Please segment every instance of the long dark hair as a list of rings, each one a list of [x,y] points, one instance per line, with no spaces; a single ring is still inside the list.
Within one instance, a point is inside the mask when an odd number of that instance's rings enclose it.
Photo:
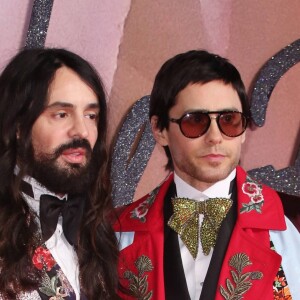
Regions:
[[[160,130],[169,129],[169,111],[176,103],[176,98],[179,92],[190,84],[204,84],[213,81],[220,81],[231,86],[237,93],[241,102],[243,112],[248,118],[250,115],[250,111],[248,99],[244,85],[238,70],[227,59],[203,50],[192,50],[187,52],[179,54],[168,60],[163,64],[156,76],[150,98],[150,109],[149,114],[150,118],[155,115],[157,116],[157,125]],[[173,169],[173,165],[171,156],[168,146],[164,147],[168,160],[166,169]]]
[[[0,77],[0,224],[0,295],[5,298],[15,298],[17,293],[37,289],[39,275],[32,265],[31,258],[37,245],[36,236],[38,229],[35,219],[27,204],[21,197],[20,184],[22,178],[28,172],[29,166],[23,161],[18,166],[20,170],[17,175],[14,170],[18,162],[18,144],[22,144],[22,148],[26,153],[31,145],[31,130],[34,123],[44,109],[47,102],[48,89],[58,69],[65,66],[75,71],[78,75],[97,95],[100,107],[100,112],[98,124],[98,138],[93,150],[91,179],[87,197],[86,209],[82,223],[77,251],[79,263],[81,287],[88,299],[119,299],[116,292],[118,286],[117,265],[118,254],[117,243],[110,221],[112,206],[110,195],[110,186],[107,162],[106,134],[107,128],[107,112],[105,92],[100,78],[95,69],[85,60],[79,56],[64,49],[46,49],[26,49],[19,52],[5,68]]]

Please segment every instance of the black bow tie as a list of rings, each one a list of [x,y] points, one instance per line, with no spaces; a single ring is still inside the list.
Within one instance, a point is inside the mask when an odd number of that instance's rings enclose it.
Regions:
[[[56,229],[59,216],[62,215],[62,225],[64,234],[68,242],[72,245],[77,245],[78,234],[84,208],[84,203],[85,199],[81,196],[71,197],[70,196],[68,201],[58,199],[57,197],[45,194],[40,196],[40,221],[43,239],[45,242],[52,236]]]

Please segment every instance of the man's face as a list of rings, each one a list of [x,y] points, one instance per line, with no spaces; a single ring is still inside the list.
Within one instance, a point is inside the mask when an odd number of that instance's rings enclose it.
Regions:
[[[82,184],[86,184],[88,176],[92,150],[96,142],[98,134],[97,127],[99,111],[99,106],[96,94],[92,90],[75,72],[68,68],[64,67],[57,70],[53,81],[50,86],[48,96],[48,102],[45,109],[35,122],[32,128],[32,139],[33,161],[32,165],[33,171],[32,175],[46,187],[55,192],[60,193],[81,191]]]
[[[163,146],[168,146],[172,157],[175,172],[185,181],[197,189],[202,191],[209,187],[216,182],[226,178],[237,165],[240,158],[241,146],[245,139],[245,133],[237,137],[228,137],[221,133],[215,119],[211,119],[211,124],[208,130],[204,135],[193,139],[185,137],[181,132],[178,124],[170,122],[168,129],[159,130],[156,126],[156,115],[151,120],[153,132],[157,142]],[[197,110],[210,111],[214,111],[233,110],[242,112],[241,104],[237,92],[233,89],[231,85],[226,85],[220,81],[214,81],[204,84],[191,84],[177,94],[176,103],[169,111],[169,118],[173,118],[177,119],[186,113]],[[213,118],[218,115],[211,115]]]

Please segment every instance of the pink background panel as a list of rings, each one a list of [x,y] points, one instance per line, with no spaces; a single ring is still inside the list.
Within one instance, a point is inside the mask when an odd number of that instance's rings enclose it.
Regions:
[[[207,49],[230,59],[240,71],[249,93],[260,69],[272,56],[289,44],[300,38],[300,28],[299,24],[300,4],[298,0],[253,0],[249,1],[231,0],[187,0],[183,1],[165,0],[152,1],[148,0],[55,0],[46,41],[46,46],[64,47],[78,53],[93,63],[103,78],[109,97],[109,141],[111,141],[127,112],[135,101],[151,92],[154,78],[161,65],[169,58],[181,52],[193,49]],[[296,65],[287,72],[275,87],[269,102],[265,127],[248,129],[241,162],[247,170],[272,164],[277,169],[285,168],[294,163],[299,146],[300,84],[300,65]],[[30,19],[32,0],[13,0],[0,2],[0,67],[4,66],[9,58],[24,44],[24,38]],[[165,177],[163,166],[165,160],[164,153],[160,147],[156,147],[137,189],[135,199],[149,191]]]

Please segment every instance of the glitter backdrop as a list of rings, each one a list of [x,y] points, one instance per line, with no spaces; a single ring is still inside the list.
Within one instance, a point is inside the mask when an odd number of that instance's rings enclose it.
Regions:
[[[133,197],[138,183],[142,175],[153,150],[155,145],[155,141],[152,135],[148,114],[149,114],[149,96],[145,96],[136,102],[133,106],[131,110],[127,115],[125,120],[118,134],[115,146],[114,145],[112,160],[112,172],[111,170],[113,188],[112,193],[115,207],[132,202]]]
[[[265,122],[266,113],[268,102],[275,87],[275,86],[282,76],[292,67],[300,61],[300,39],[297,40],[280,51],[267,62],[262,68],[255,83],[252,95],[251,104],[251,108],[252,118],[255,124],[261,127]],[[299,196],[300,194],[300,149],[298,149],[298,155],[294,165],[277,171],[270,165],[255,169],[249,171],[249,174],[258,180],[270,186],[274,189],[289,194]]]
[[[282,76],[292,67],[300,61],[300,39],[297,40],[280,51],[267,62],[262,68],[259,74],[253,89],[251,101],[251,108],[252,118],[255,124],[261,127],[265,124],[265,119],[268,102],[275,86]]]
[[[43,48],[45,44],[46,37],[50,19],[53,4],[53,0],[35,0],[33,5],[30,22],[29,27],[27,32],[27,36],[25,46],[27,48]]]

